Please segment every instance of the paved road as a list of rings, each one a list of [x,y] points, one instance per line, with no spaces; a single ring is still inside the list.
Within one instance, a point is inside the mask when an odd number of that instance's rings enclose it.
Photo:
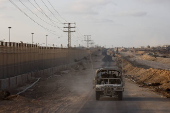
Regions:
[[[102,98],[98,101],[95,100],[95,93],[92,89],[84,102],[85,101],[84,105],[81,108],[77,107],[80,109],[79,113],[170,113],[170,100],[159,95],[149,90],[150,89],[143,88],[137,87],[139,86],[126,79],[125,80],[125,90],[123,95],[124,97],[122,101],[120,101],[115,98],[105,97]],[[114,62],[103,62],[103,63],[101,66],[109,67],[108,66],[112,67],[116,66],[116,63]]]

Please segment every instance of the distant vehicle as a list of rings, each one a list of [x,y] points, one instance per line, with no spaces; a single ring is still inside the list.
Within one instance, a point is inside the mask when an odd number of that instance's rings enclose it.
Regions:
[[[96,71],[96,75],[93,82],[94,86],[93,88],[95,89],[96,95],[96,100],[99,100],[101,96],[105,96],[116,97],[114,96],[118,97],[119,100],[122,100],[123,96],[124,86],[123,88],[124,84],[122,76],[122,73],[120,69],[106,68],[102,68],[97,70]]]

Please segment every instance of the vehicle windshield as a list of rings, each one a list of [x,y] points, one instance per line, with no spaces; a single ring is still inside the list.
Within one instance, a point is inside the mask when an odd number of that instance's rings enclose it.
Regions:
[[[98,86],[100,84],[121,84],[121,79],[117,78],[100,78],[102,79],[98,79],[97,82]]]
[[[97,74],[97,78],[116,78],[120,77],[120,73],[118,71],[108,70],[101,70],[103,71],[99,71]]]

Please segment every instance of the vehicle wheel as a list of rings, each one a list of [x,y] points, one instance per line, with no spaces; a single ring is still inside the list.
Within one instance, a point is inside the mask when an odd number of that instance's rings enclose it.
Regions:
[[[123,96],[123,92],[121,91],[119,91],[118,94],[118,99],[121,100],[122,100]]]
[[[99,100],[100,98],[100,92],[98,91],[96,91],[96,100]]]

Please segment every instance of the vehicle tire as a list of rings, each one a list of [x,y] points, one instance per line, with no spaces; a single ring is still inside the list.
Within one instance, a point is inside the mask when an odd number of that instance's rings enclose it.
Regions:
[[[123,92],[121,91],[119,91],[118,94],[118,99],[121,100],[122,100],[123,96]]]
[[[100,98],[100,92],[98,91],[96,91],[96,100],[99,100]]]

